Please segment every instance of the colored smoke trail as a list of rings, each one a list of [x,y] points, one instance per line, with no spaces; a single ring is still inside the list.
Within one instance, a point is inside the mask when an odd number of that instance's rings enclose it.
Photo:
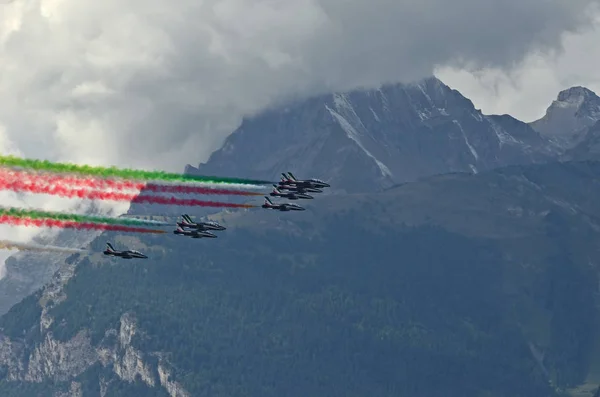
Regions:
[[[228,195],[251,196],[262,196],[263,193],[229,189],[208,188],[197,186],[169,185],[164,185],[152,183],[149,183],[145,185],[144,189],[157,193],[169,193],[192,194],[217,195]]]
[[[19,180],[8,180],[0,178],[0,189],[39,194],[45,194],[56,195],[65,198],[74,198],[96,200],[124,201],[134,203],[140,203],[166,205],[187,206],[215,207],[224,208],[254,208],[256,205],[241,204],[210,201],[205,201],[194,199],[180,199],[172,196],[170,197],[145,195],[131,194],[116,192],[108,192],[95,190],[73,189],[62,186],[45,186]]]
[[[269,181],[248,179],[190,175],[164,172],[160,171],[150,171],[130,169],[121,169],[114,167],[105,167],[81,165],[66,163],[57,163],[44,160],[25,159],[14,156],[0,156],[0,166],[9,167],[17,167],[39,171],[48,171],[60,173],[72,173],[99,176],[104,178],[117,177],[134,180],[140,180],[147,181],[151,180],[168,181],[194,181],[220,184],[221,183],[229,183],[245,185],[265,185],[274,183]]]
[[[86,250],[46,245],[38,245],[34,244],[17,242],[5,240],[0,240],[0,249],[15,249],[21,251],[48,252],[71,253],[80,253],[87,252]]]
[[[161,221],[145,219],[135,218],[131,215],[130,215],[123,217],[117,219],[119,219],[124,220],[128,222],[131,221],[135,223],[133,224],[138,224],[142,223],[145,224],[149,226],[172,226],[172,223],[165,222]]]
[[[65,229],[88,230],[114,231],[123,232],[142,233],[163,234],[167,233],[166,231],[153,229],[139,228],[122,225],[118,225],[95,223],[82,223],[44,218],[46,219],[24,218],[6,215],[0,215],[0,223],[15,226],[38,227],[60,228]]]
[[[233,189],[213,188],[202,186],[177,185],[150,183],[135,181],[95,178],[73,177],[75,176],[38,173],[0,169],[0,176],[7,179],[25,181],[37,185],[41,184],[54,185],[67,185],[81,188],[96,189],[133,190],[139,191],[143,189],[158,193],[200,194],[209,195],[224,195],[253,196],[264,195],[262,193]]]
[[[0,216],[5,215],[13,217],[40,219],[46,218],[64,221],[69,221],[81,223],[102,223],[118,225],[135,226],[142,226],[146,225],[159,226],[170,226],[171,224],[166,222],[154,221],[129,218],[117,218],[94,216],[45,211],[16,208],[4,208],[0,207]]]

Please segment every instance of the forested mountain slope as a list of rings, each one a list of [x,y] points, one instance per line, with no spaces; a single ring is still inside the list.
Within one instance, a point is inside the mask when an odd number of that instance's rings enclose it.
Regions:
[[[82,390],[83,396],[115,395],[228,396],[450,396],[543,397],[554,395],[557,387],[566,388],[592,381],[600,372],[598,323],[600,260],[599,162],[584,162],[510,167],[476,174],[447,174],[397,186],[383,192],[318,197],[301,213],[278,213],[260,209],[222,215],[220,219],[228,228],[216,239],[194,240],[171,235],[134,238],[105,233],[91,244],[99,251],[107,239],[119,244],[135,245],[151,257],[145,261],[113,261],[98,254],[71,258],[47,288],[17,305],[1,321],[3,343],[0,348],[1,394],[14,397],[27,387],[44,396],[66,389]]]

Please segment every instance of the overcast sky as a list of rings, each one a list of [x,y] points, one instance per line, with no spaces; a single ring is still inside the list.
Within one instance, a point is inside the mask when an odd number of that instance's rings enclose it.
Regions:
[[[600,30],[595,27],[598,0],[177,0],[0,0],[0,55],[0,150],[30,157],[86,163],[182,171],[184,163],[201,163],[239,123],[242,117],[278,103],[282,98],[315,94],[319,92],[415,80],[436,73],[444,82],[464,93],[487,113],[508,113],[528,121],[539,117],[560,90],[571,84],[582,84],[600,92]]]
[[[540,114],[564,84],[573,81],[592,86],[598,81],[598,52],[598,32],[591,32],[594,13],[588,9],[596,0],[354,0],[16,0],[0,6],[0,129],[4,135],[0,140],[27,156],[104,164],[181,170],[185,162],[197,163],[205,159],[244,116],[272,104],[282,97],[313,94],[323,89],[345,90],[358,86],[416,79],[431,74],[442,65],[492,66],[507,72],[531,53],[560,49],[564,32],[584,32],[584,38],[567,39],[567,56],[540,66],[532,61],[517,69],[515,86],[500,72],[487,72],[481,82],[457,72],[439,72],[446,83],[463,92],[485,111],[506,112],[529,119]],[[497,93],[493,93],[492,84],[498,84]]]

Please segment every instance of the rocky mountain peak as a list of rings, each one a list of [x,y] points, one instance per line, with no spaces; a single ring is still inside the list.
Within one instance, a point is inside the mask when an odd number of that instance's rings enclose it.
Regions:
[[[542,118],[531,123],[532,128],[544,135],[553,140],[566,149],[571,148],[580,143],[584,136],[584,130],[597,122],[600,118],[600,98],[596,93],[585,87],[579,86],[575,86],[559,92],[557,99],[553,101]]]
[[[389,84],[376,88],[333,93],[314,97],[267,111],[245,120],[240,127],[229,136],[221,149],[215,152],[208,161],[197,168],[187,166],[186,172],[214,175],[238,175],[245,178],[278,179],[281,172],[292,170],[301,178],[320,177],[343,191],[372,191],[431,175],[449,172],[474,172],[508,164],[528,163],[544,158],[547,150],[543,139],[526,124],[509,117],[484,116],[471,101],[436,78],[432,77],[412,84]]]
[[[566,106],[564,105],[569,105],[578,107],[582,105],[585,101],[600,101],[600,98],[592,91],[587,88],[580,86],[573,86],[573,87],[560,91],[557,97],[556,104]]]

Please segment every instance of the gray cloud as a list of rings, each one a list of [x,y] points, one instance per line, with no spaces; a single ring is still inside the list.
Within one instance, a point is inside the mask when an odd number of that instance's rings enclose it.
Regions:
[[[597,44],[600,40],[600,18],[596,18],[595,29],[585,34],[566,34],[563,39],[564,52],[551,57],[546,57],[535,54],[528,56],[520,63],[510,70],[503,70],[499,68],[488,68],[475,72],[446,67],[439,69],[436,74],[448,84],[458,89],[486,113],[507,113],[524,121],[533,121],[543,116],[551,101],[556,98],[558,91],[577,85],[582,85],[600,94],[600,71],[597,67],[600,62],[600,49]]]
[[[590,27],[590,6],[599,3],[594,0],[338,0],[209,0],[202,2],[195,0],[29,0],[3,5],[0,20],[0,124],[13,144],[27,156],[103,164],[181,170],[184,162],[201,162],[244,117],[289,97],[396,81],[407,81],[430,75],[439,65],[510,67],[534,50],[560,49],[560,34]]]

